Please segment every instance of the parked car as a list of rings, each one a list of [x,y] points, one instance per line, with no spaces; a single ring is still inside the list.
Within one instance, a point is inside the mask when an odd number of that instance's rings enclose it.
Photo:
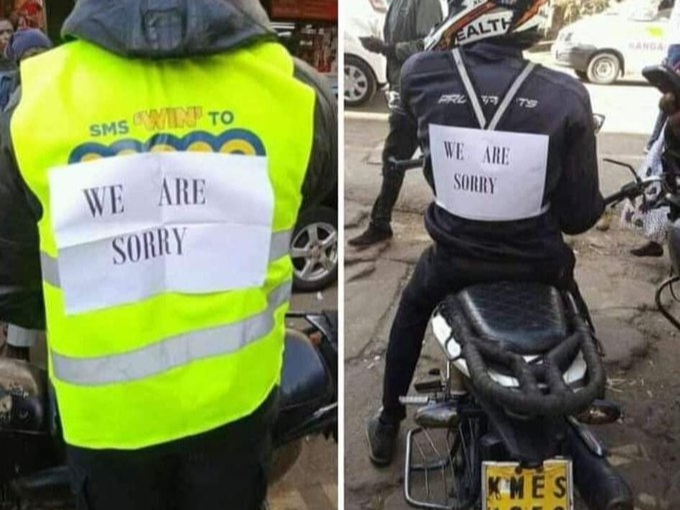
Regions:
[[[291,256],[294,268],[294,276],[293,280],[295,290],[303,292],[310,292],[324,289],[337,280],[339,255],[338,248],[338,192],[337,187],[319,204],[314,206],[302,208],[291,240]]]
[[[327,137],[329,156],[323,160],[323,167],[313,166],[323,172],[322,176],[317,175],[315,179],[322,178],[324,184],[322,193],[315,188],[314,195],[307,194],[303,188],[302,202],[296,225],[291,238],[290,251],[293,267],[293,284],[295,290],[305,292],[318,291],[327,287],[337,279],[339,258],[338,244],[338,193],[337,98],[318,74],[307,72],[308,78],[314,78],[312,83],[319,94],[319,104],[326,113],[333,113],[332,117],[323,115],[327,125],[324,131]],[[300,72],[311,67],[303,62],[298,62]]]
[[[647,1],[627,0],[597,15],[587,17],[565,27],[559,32],[557,40],[552,49],[552,55],[557,64],[572,68],[580,79],[599,84],[611,84],[624,77],[641,78],[641,70],[646,66],[660,63],[666,57],[667,47],[665,36],[671,9],[657,0]]]
[[[383,55],[368,52],[361,44],[359,38],[368,36],[383,37],[383,30],[385,14],[387,10],[387,4],[385,0],[350,0],[342,3],[345,23],[344,34],[344,99],[347,106],[356,107],[370,101],[376,92],[386,84],[386,61]]]

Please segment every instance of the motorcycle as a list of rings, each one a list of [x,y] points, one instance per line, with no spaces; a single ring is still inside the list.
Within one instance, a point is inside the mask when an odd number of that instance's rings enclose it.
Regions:
[[[641,197],[643,201],[643,208],[647,211],[668,208],[668,233],[666,241],[668,247],[671,263],[671,275],[658,286],[655,295],[655,304],[660,312],[676,329],[680,330],[680,321],[672,315],[663,300],[663,293],[669,288],[674,299],[678,301],[674,287],[680,280],[680,191],[677,180],[680,175],[680,170],[676,162],[664,155],[663,160],[663,172],[659,175],[655,175],[644,178],[639,177],[631,165],[611,159],[605,159],[604,161],[626,168],[632,173],[634,180],[622,186],[620,190],[605,199],[608,206],[612,207],[625,200],[634,200]],[[650,200],[649,195],[655,196]],[[648,195],[648,189],[652,191]]]
[[[407,433],[403,496],[411,507],[436,510],[565,510],[574,508],[575,487],[590,510],[633,510],[633,496],[626,482],[607,461],[605,447],[587,425],[611,424],[621,417],[618,405],[604,399],[606,379],[601,350],[586,314],[570,292],[540,283],[506,281],[474,285],[448,296],[436,309],[431,319],[434,336],[444,356],[444,370],[437,369],[430,372],[433,380],[415,383],[415,395],[402,397],[403,404],[417,407],[414,418],[416,426]],[[392,172],[422,167],[423,159],[392,162]],[[598,131],[605,119],[597,115],[595,121]]]
[[[56,504],[69,508],[73,508],[63,441],[59,426],[59,421],[46,371],[32,362],[0,357],[0,488],[0,510],[20,510],[26,504]],[[287,319],[305,321],[306,327],[301,330],[288,329],[286,333],[284,359],[279,395],[280,400],[277,419],[273,432],[274,448],[270,484],[282,476],[292,467],[300,453],[302,440],[307,436],[323,434],[326,438],[333,437],[337,443],[338,348],[337,329],[337,312],[309,313],[287,313]]]

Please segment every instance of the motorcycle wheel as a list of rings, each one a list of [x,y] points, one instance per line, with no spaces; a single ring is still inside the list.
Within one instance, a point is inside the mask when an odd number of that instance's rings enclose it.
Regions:
[[[480,442],[482,426],[480,417],[461,420],[455,435],[450,453],[453,471],[454,486],[451,491],[451,496],[456,502],[455,510],[471,510],[479,507],[481,487],[481,466],[482,462],[480,448]]]

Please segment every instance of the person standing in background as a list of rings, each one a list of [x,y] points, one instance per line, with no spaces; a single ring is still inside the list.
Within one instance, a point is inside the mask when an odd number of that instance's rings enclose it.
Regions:
[[[7,71],[13,71],[15,67],[14,63],[4,57],[4,52],[15,30],[14,26],[10,20],[5,18],[0,18],[0,74],[4,73]]]
[[[643,205],[629,203],[623,210],[621,218],[622,224],[643,229],[648,242],[630,250],[631,255],[638,257],[662,257],[664,252],[662,244],[666,234],[666,211],[662,209],[654,211],[646,211]],[[645,152],[649,154],[640,172],[642,177],[661,171],[661,157],[665,143],[659,140],[662,135],[664,127],[667,121],[667,114],[660,110],[652,133],[645,148]],[[666,59],[662,63],[677,71],[680,67],[680,10],[677,1],[672,9],[665,36],[668,47]],[[663,1],[659,7],[659,11],[670,8],[673,4]]]
[[[12,35],[8,43],[5,47],[3,53],[4,58],[13,63],[16,68],[0,76],[0,110],[4,110],[10,100],[11,95],[16,89],[19,83],[19,76],[18,69],[21,61],[46,51],[53,46],[50,40],[40,29],[20,29]]]
[[[11,36],[5,46],[3,54],[6,59],[14,63],[18,67],[22,60],[46,51],[52,47],[51,40],[39,29],[26,29],[18,31]],[[30,348],[34,346],[41,332],[39,330],[27,329],[11,324],[7,325],[6,341],[7,345],[5,355],[10,358],[28,360]],[[4,110],[10,99],[12,92],[17,88],[19,79],[18,70],[3,73],[0,77],[0,109]]]
[[[677,70],[680,65],[680,8],[678,8],[679,2],[676,2],[672,9],[665,36],[667,47],[667,56],[663,63],[668,66]],[[647,153],[652,147],[661,134],[667,119],[667,117],[663,111],[660,111],[655,124],[654,129],[646,145]],[[664,5],[660,5],[659,9],[663,11]]]
[[[391,93],[400,93],[401,67],[408,58],[424,49],[423,39],[433,27],[442,21],[443,15],[439,0],[391,0],[385,20],[384,41],[376,37],[361,38],[362,45],[370,52],[383,54],[387,60],[387,77]],[[398,104],[397,96],[394,101],[390,100],[389,133],[385,142],[382,156],[383,166],[383,176],[381,189],[372,209],[370,225],[365,232],[349,241],[350,245],[357,247],[366,247],[392,238],[391,220],[392,212],[402,186],[404,177],[403,172],[390,172],[388,165],[390,157],[400,160],[412,158],[418,146],[416,125],[396,107],[392,107],[392,103]]]

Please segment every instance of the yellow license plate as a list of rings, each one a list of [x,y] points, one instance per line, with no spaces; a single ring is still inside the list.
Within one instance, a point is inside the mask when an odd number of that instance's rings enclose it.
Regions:
[[[482,492],[483,510],[573,510],[573,490],[571,462],[566,460],[551,460],[545,462],[541,469],[520,469],[518,463],[502,462],[484,462],[482,469]]]

